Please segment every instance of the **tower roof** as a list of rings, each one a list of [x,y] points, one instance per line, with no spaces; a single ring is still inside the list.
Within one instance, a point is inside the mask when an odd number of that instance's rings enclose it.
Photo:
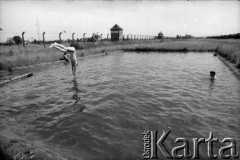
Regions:
[[[116,24],[109,30],[124,30],[117,24]]]

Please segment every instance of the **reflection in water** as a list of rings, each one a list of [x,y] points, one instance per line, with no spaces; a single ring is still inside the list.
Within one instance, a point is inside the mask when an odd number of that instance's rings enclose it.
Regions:
[[[73,88],[74,93],[72,98],[75,100],[77,100],[75,103],[80,100],[80,96],[79,98],[78,93],[79,92],[81,91],[79,90],[76,78],[75,76],[73,80],[72,79],[73,85],[72,90]]]
[[[81,99],[78,94],[80,91],[78,87],[78,84],[76,78],[75,76],[73,80],[72,83],[73,81],[73,86],[72,88],[74,92],[73,97],[72,95],[72,99],[76,100],[73,105],[70,106],[73,107],[74,110],[77,111],[82,112],[86,107],[84,105],[80,104],[77,103],[81,100],[79,99]]]
[[[212,93],[213,93],[215,88],[214,79],[209,79],[209,94],[212,95]]]

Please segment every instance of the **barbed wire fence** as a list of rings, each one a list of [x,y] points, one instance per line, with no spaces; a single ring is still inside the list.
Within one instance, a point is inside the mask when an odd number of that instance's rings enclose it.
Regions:
[[[35,31],[31,31],[25,32],[23,31],[21,35],[22,35],[22,46],[23,44],[24,48],[26,43],[32,43],[41,44],[45,47],[47,43],[51,43],[55,41],[60,42],[58,43],[67,42],[82,42],[84,46],[85,42],[92,42],[100,40],[101,44],[104,41],[111,41],[111,34],[102,34],[97,32],[93,33],[81,33],[75,32],[71,33],[64,31],[58,32],[42,32],[42,39],[38,38],[38,40],[34,37],[38,36]],[[122,34],[124,35],[120,35],[123,42],[124,41],[139,41],[155,39],[155,36],[136,34]],[[9,36],[4,36],[11,38],[15,36],[19,36],[19,32],[13,32],[5,31],[1,29],[0,34],[5,34]]]

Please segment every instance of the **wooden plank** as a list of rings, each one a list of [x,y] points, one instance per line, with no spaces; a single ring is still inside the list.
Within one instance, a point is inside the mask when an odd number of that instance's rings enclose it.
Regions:
[[[12,78],[9,79],[1,82],[0,81],[0,85],[4,85],[4,84],[12,82],[18,80],[31,77],[32,75],[33,77],[33,73],[28,73],[26,74]]]

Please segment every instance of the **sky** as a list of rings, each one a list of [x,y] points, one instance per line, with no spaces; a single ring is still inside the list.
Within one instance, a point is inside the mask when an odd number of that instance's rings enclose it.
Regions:
[[[81,38],[84,32],[88,38],[94,33],[102,34],[105,38],[110,32],[110,28],[117,23],[123,30],[123,34],[144,35],[156,35],[161,31],[166,36],[174,37],[177,35],[182,35],[189,34],[195,36],[203,36],[220,35],[236,33],[240,33],[240,1],[63,1],[43,1],[0,1],[0,32],[0,41],[5,42],[7,38],[17,35],[21,36],[22,32],[25,31],[25,40],[42,39],[42,33],[45,32],[45,40],[52,40],[58,39],[58,34],[62,31],[62,39],[71,39],[73,33],[75,33],[75,38]]]

